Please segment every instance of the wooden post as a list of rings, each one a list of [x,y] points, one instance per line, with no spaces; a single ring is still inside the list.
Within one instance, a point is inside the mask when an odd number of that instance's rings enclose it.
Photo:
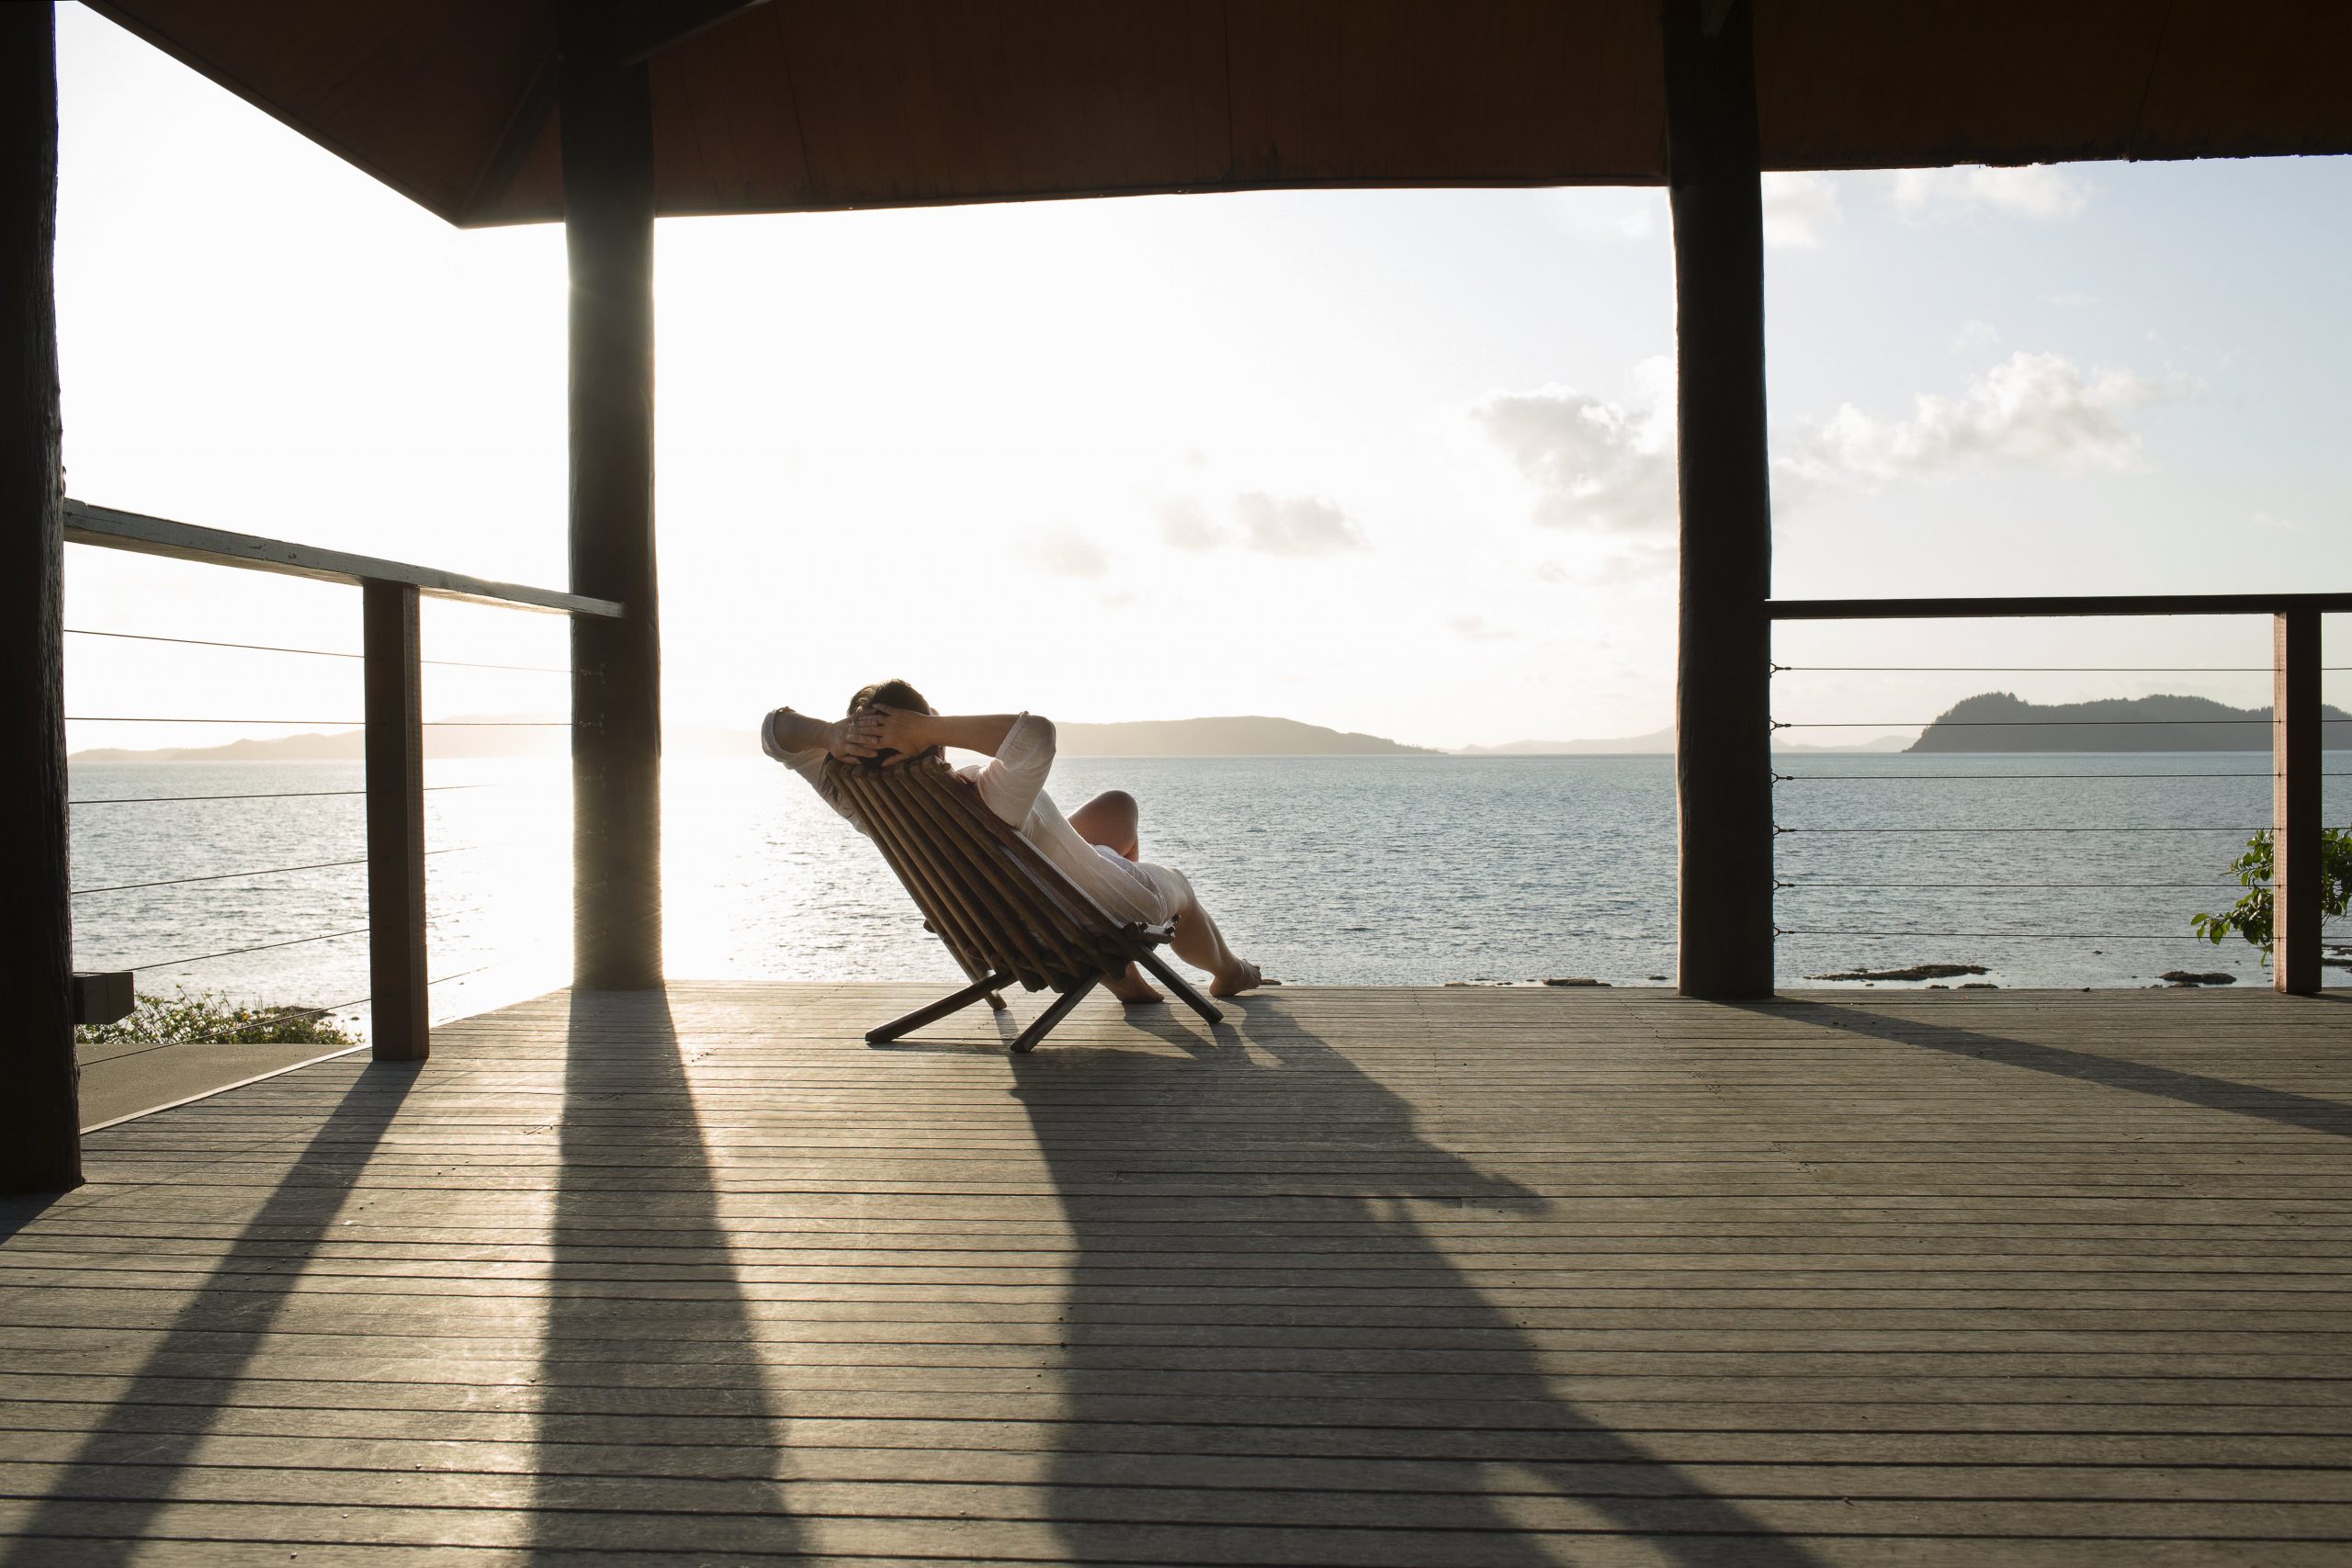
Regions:
[[[559,98],[570,276],[570,544],[572,591],[625,603],[620,619],[576,617],[572,621],[575,914],[575,985],[615,989],[658,987],[662,978],[660,863],[660,681],[653,497],[653,183],[651,107],[647,67],[621,62],[613,0],[561,0],[559,8]]]
[[[2322,800],[2321,615],[2316,609],[2293,609],[2274,616],[2274,681],[2273,963],[2275,988],[2283,993],[2314,995],[2321,987]]]
[[[422,738],[419,592],[413,584],[371,581],[363,585],[368,874],[369,896],[371,1031],[374,1060],[421,1061],[429,1055]]]
[[[50,5],[0,6],[0,1192],[59,1191],[80,1183],[62,683],[61,426],[53,288],[57,159],[54,12]]]
[[[1686,996],[1726,999],[1770,996],[1772,988],[1772,852],[1769,698],[1770,508],[1767,457],[1760,171],[1748,0],[1665,0],[1663,26],[1670,193],[1677,272],[1680,581],[1677,720],[1679,988]]]

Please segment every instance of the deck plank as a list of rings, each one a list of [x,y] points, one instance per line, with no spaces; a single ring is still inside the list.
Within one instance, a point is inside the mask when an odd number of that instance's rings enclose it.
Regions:
[[[2312,1563],[2341,1561],[2352,1529],[2352,1010],[2341,995],[1842,992],[1725,1007],[1644,991],[1292,989],[1242,1000],[1226,1028],[1091,1001],[1031,1058],[1003,1051],[1034,997],[869,1050],[863,1030],[926,998],[908,987],[674,984],[665,995],[552,995],[441,1029],[423,1070],[334,1060],[93,1134],[88,1187],[0,1214],[0,1564],[887,1562],[1378,1564]]]

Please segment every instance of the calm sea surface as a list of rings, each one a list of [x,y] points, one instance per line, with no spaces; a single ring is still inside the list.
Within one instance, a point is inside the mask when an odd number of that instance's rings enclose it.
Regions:
[[[1064,759],[1051,787],[1067,808],[1103,787],[1128,788],[1145,803],[1145,855],[1188,871],[1237,945],[1289,982],[1417,985],[1586,976],[1623,985],[1671,979],[1675,822],[1669,759],[1636,758]],[[1822,757],[1781,758],[1777,969],[1785,979],[1928,962],[1983,964],[2002,987],[2140,986],[2180,967],[2264,977],[2252,948],[2193,940],[2188,916],[2233,899],[2223,871],[2245,836],[2270,816],[2267,754]],[[83,764],[74,773],[76,957],[83,968],[137,966],[141,991],[207,987],[244,998],[318,1006],[356,1001],[368,992],[365,938],[343,934],[366,925],[364,871],[363,852],[357,763]],[[668,968],[694,977],[955,979],[958,975],[872,850],[786,772],[763,760],[675,761],[666,787]],[[443,761],[428,768],[429,899],[436,1014],[458,1016],[562,983],[569,943],[568,773],[560,762]],[[2346,820],[2347,778],[2329,777],[2327,820]],[[290,866],[316,867],[276,875],[182,880]]]

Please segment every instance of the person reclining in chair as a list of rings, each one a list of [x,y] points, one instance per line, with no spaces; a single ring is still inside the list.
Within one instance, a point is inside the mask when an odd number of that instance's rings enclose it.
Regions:
[[[1115,919],[1154,925],[1174,919],[1170,943],[1180,957],[1212,975],[1211,995],[1227,998],[1264,983],[1259,965],[1234,953],[1182,873],[1140,860],[1138,805],[1121,790],[1102,793],[1066,818],[1043,788],[1056,754],[1057,734],[1051,720],[1029,714],[964,716],[937,715],[921,694],[902,680],[868,684],[854,695],[844,718],[828,723],[781,706],[769,714],[761,729],[764,751],[805,778],[843,818],[859,826],[855,814],[836,795],[821,766],[827,755],[845,762],[878,758],[886,767],[942,746],[987,754],[989,761],[956,770],[995,816],[1016,829],[1043,856]],[[1123,975],[1106,977],[1107,987],[1125,1003],[1144,1005],[1163,999],[1131,963]]]

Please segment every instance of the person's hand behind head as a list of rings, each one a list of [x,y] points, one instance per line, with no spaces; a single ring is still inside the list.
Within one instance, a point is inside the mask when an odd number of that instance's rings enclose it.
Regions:
[[[873,743],[885,766],[895,766],[912,759],[932,745],[928,714],[877,705],[857,717],[872,721]]]
[[[879,714],[870,709],[853,714],[832,725],[828,745],[829,753],[837,761],[844,762],[863,761],[876,757],[881,750],[880,735],[882,721]]]

